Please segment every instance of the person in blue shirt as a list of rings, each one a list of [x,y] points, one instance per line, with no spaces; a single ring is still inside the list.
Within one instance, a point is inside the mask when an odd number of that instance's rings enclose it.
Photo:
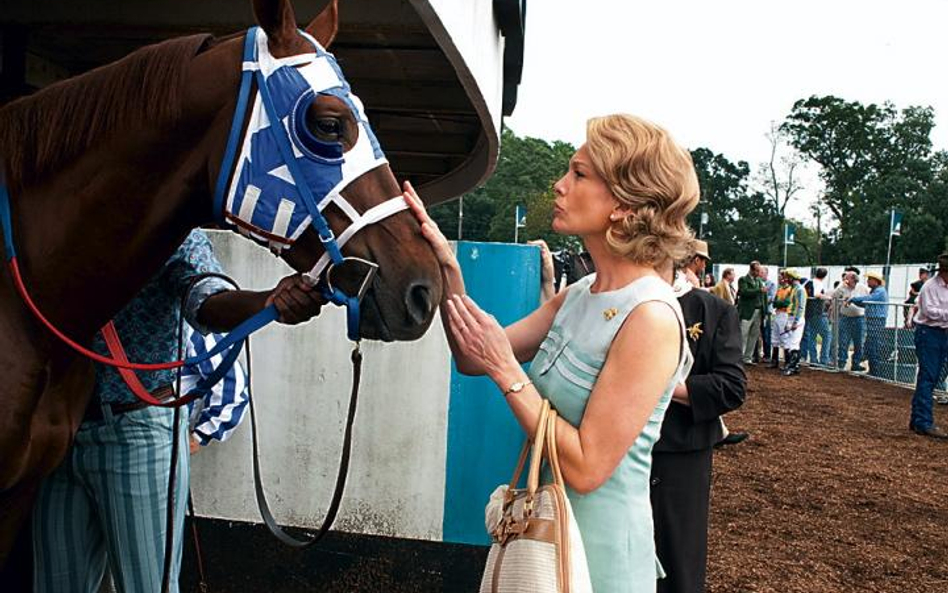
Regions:
[[[865,273],[870,291],[869,295],[851,297],[848,303],[865,309],[865,326],[866,330],[865,351],[869,366],[869,373],[874,376],[881,376],[882,372],[881,365],[883,361],[883,347],[882,343],[888,309],[888,296],[885,286],[885,280],[881,273],[870,271]]]
[[[176,470],[176,490],[171,501],[167,493],[172,443],[177,438],[181,451],[188,451],[188,428],[186,420],[173,427],[173,409],[145,405],[136,398],[115,368],[96,364],[96,377],[92,395],[83,420],[61,465],[42,483],[33,512],[34,592],[96,593],[109,572],[118,591],[151,593],[161,590],[166,535],[165,512],[170,501],[174,505],[173,548],[171,560],[170,593],[177,593],[189,475],[188,454],[179,455]],[[162,362],[178,358],[177,326],[182,316],[201,334],[230,329],[269,304],[275,304],[282,323],[299,323],[317,315],[325,301],[297,275],[285,277],[270,291],[233,290],[228,283],[213,276],[196,282],[183,305],[182,298],[198,274],[222,272],[206,235],[198,230],[192,231],[179,248],[130,303],[115,316],[114,321],[130,360],[141,362]],[[173,394],[174,370],[139,374],[140,383],[157,397]],[[109,355],[103,339],[98,335],[92,346],[100,354]]]

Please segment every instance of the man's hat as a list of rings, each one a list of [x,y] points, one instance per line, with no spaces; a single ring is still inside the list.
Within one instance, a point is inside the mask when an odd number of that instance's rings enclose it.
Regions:
[[[799,280],[801,279],[800,273],[791,268],[788,268],[783,271],[784,275],[792,279]]]
[[[696,255],[700,256],[708,260],[712,260],[709,254],[708,245],[706,241],[695,239],[693,242],[692,246]]]
[[[876,280],[883,284],[885,283],[885,278],[881,273],[873,271],[868,271],[864,274],[867,278],[871,278]]]

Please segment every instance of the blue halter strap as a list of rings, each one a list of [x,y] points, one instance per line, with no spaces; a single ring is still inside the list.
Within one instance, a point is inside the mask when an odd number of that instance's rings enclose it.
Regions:
[[[243,57],[243,70],[238,100],[214,195],[214,215],[222,226],[228,224],[224,216],[225,204],[230,181],[235,169],[235,163],[242,140],[241,132],[245,123],[252,84],[255,80],[258,95],[270,124],[266,129],[260,130],[260,134],[267,134],[280,153],[282,163],[293,182],[293,186],[330,260],[330,266],[341,266],[347,259],[342,255],[339,242],[319,208],[319,200],[314,197],[306,176],[301,170],[287,131],[273,98],[266,74],[261,66],[258,45],[259,27],[251,27],[246,35]],[[361,294],[349,295],[337,288],[332,288],[324,281],[319,281],[319,289],[324,298],[336,305],[347,307],[347,335],[351,341],[359,341],[360,308]],[[264,311],[260,312],[261,320],[249,319],[246,323],[253,325],[263,321]],[[314,44],[317,54],[323,51]]]

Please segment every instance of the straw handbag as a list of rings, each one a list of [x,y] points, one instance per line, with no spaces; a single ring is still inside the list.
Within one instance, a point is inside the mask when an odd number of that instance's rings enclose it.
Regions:
[[[566,495],[555,444],[556,411],[550,409],[549,401],[544,400],[532,449],[526,489],[515,489],[532,446],[529,440],[525,442],[511,484],[499,486],[491,496],[485,512],[487,529],[493,540],[479,593],[593,593],[581,536]],[[554,483],[539,486],[541,463],[544,457],[548,459]]]

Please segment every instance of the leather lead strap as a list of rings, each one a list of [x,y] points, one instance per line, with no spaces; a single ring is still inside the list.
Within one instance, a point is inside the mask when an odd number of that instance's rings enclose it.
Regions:
[[[199,533],[193,503],[193,498],[189,489],[187,502],[188,506],[187,510],[191,520],[192,533],[195,550],[197,568],[199,577],[198,588],[199,593],[207,593],[209,590],[206,580],[203,563],[203,559],[200,544]]]
[[[278,524],[270,510],[266,497],[260,473],[259,452],[256,418],[252,394],[249,398],[252,435],[252,455],[255,489],[258,507],[266,525],[273,535],[283,543],[294,548],[307,548],[319,542],[330,530],[338,512],[345,487],[350,458],[352,435],[361,376],[362,353],[357,342],[351,356],[352,368],[352,385],[344,434],[343,445],[335,487],[327,513],[317,532],[311,537],[304,539],[298,539],[288,533]],[[247,342],[248,389],[251,382],[249,379],[250,371],[249,338]]]

